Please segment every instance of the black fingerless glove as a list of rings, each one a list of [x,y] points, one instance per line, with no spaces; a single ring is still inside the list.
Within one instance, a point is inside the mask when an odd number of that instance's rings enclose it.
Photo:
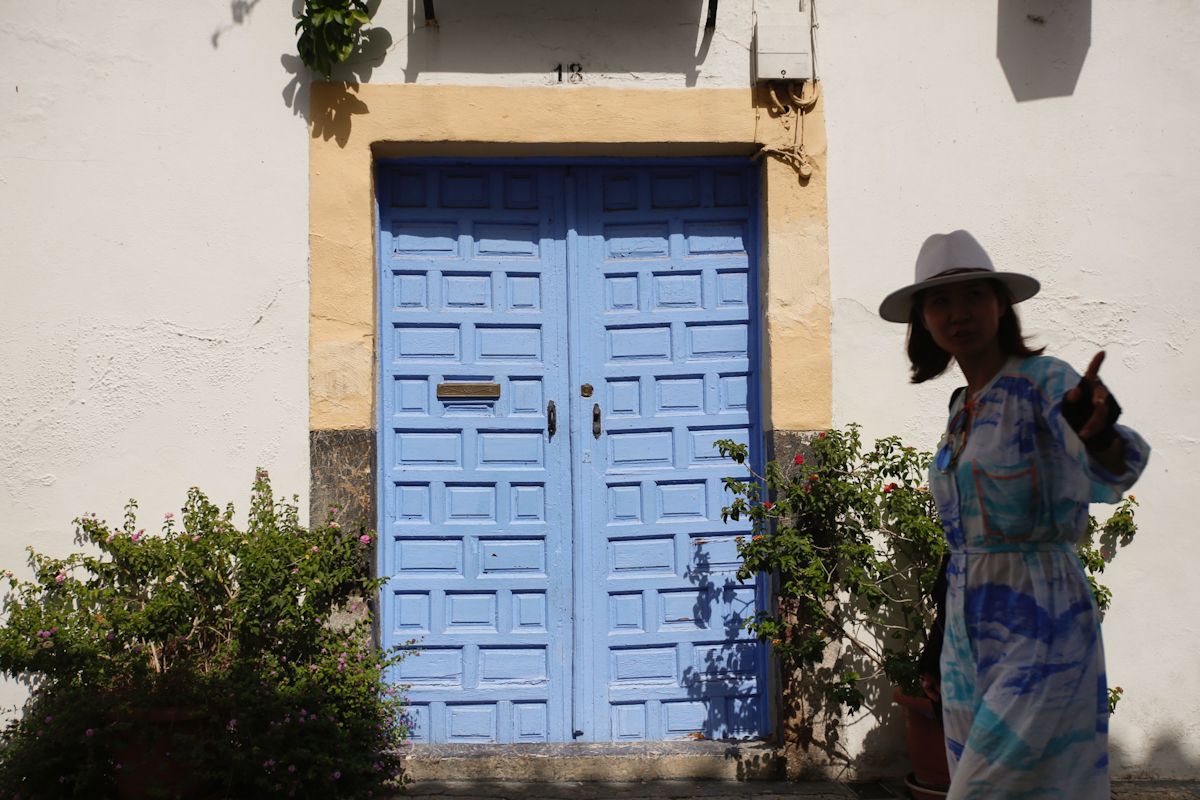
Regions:
[[[1092,415],[1094,405],[1092,401],[1095,382],[1084,378],[1078,383],[1079,399],[1070,401],[1064,397],[1061,407],[1063,417],[1077,434]],[[1110,392],[1108,396],[1108,416],[1104,428],[1091,437],[1083,441],[1087,450],[1093,452],[1101,452],[1108,449],[1118,436],[1114,426],[1121,413],[1121,408],[1115,397]]]

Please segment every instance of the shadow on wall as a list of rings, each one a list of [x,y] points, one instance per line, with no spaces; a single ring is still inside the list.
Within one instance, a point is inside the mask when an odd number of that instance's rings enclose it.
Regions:
[[[563,65],[562,83],[572,82],[571,64],[578,65],[576,82],[589,83],[589,73],[662,73],[683,75],[687,86],[695,85],[714,32],[705,28],[706,0],[679,0],[675,2],[646,2],[642,0],[607,0],[603,3],[578,4],[555,2],[497,3],[493,0],[434,0],[439,25],[425,26],[421,0],[408,0],[407,63],[404,68],[405,82],[415,83],[424,72],[488,75],[544,73],[547,85],[558,82],[558,64]]]
[[[383,27],[371,27],[364,30],[359,50],[345,63],[334,69],[330,85],[336,88],[328,102],[322,104],[320,119],[310,119],[310,95],[313,82],[320,79],[307,68],[294,50],[280,55],[281,66],[290,77],[282,91],[283,102],[292,112],[313,125],[313,138],[335,138],[343,148],[348,140],[352,115],[367,113],[368,109],[356,96],[359,84],[369,82],[375,69],[381,65],[394,43],[391,33]],[[304,7],[304,0],[293,0],[293,17],[299,19]],[[373,17],[377,14],[382,0],[368,0],[368,13]]]
[[[345,147],[348,142],[354,116],[369,113],[369,106],[358,97],[359,84],[347,82],[323,82],[313,85],[311,89],[316,99],[312,104],[311,135],[314,139],[335,140],[339,147]],[[304,104],[306,112],[309,105],[307,99]],[[305,113],[297,110],[296,114]]]
[[[1112,774],[1115,779],[1200,780],[1200,759],[1184,750],[1183,742],[1194,742],[1185,728],[1175,732],[1161,732],[1154,736],[1146,750],[1146,754],[1140,767],[1127,767],[1121,766],[1136,761],[1110,736],[1110,762]],[[1113,722],[1119,726],[1121,712],[1119,708]]]
[[[1091,43],[1092,0],[998,0],[997,43],[997,56],[1014,97],[1019,102],[1073,95]]]
[[[393,37],[384,27],[371,27],[364,31],[361,47],[346,64],[335,70],[332,80],[337,89],[330,97],[330,101],[322,106],[322,118],[316,121],[313,137],[336,138],[344,146],[350,131],[349,118],[354,114],[366,113],[368,108],[355,97],[359,84],[369,81],[375,68],[380,65],[393,45]],[[317,78],[303,63],[294,48],[281,54],[279,63],[289,77],[281,92],[283,102],[295,114],[310,123],[310,86]],[[220,22],[209,37],[213,49],[219,49],[222,38],[236,27],[245,24],[261,0],[230,0],[230,22]],[[294,22],[299,19],[304,9],[304,0],[291,0],[291,17]],[[377,12],[382,0],[368,0],[368,11],[373,17]]]
[[[218,49],[220,45],[220,39],[226,34],[230,32],[237,26],[244,24],[247,19],[261,0],[231,0],[230,6],[231,22],[218,24],[211,35],[210,40],[213,49]]]
[[[789,759],[790,779],[822,779],[851,777],[855,780],[872,780],[898,777],[908,769],[908,755],[904,735],[904,711],[892,701],[893,684],[882,675],[859,684],[864,696],[863,706],[852,714],[828,697],[827,691],[837,675],[847,668],[863,676],[876,672],[878,666],[853,651],[846,651],[840,658],[830,659],[810,671],[794,673],[783,687],[783,705],[786,710],[781,721],[781,731],[785,745],[791,752]]]

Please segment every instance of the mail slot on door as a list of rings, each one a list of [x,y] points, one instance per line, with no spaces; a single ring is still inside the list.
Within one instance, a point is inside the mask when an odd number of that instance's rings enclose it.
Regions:
[[[439,400],[454,399],[484,399],[491,400],[500,398],[500,384],[491,382],[448,382],[437,384],[437,396]]]

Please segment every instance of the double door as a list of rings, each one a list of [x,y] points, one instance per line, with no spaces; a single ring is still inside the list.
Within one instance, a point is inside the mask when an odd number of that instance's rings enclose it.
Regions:
[[[416,741],[506,743],[756,737],[766,733],[765,660],[762,648],[741,626],[765,602],[760,585],[737,581],[736,537],[746,528],[721,523],[722,477],[738,472],[712,445],[719,439],[736,439],[758,450],[754,173],[746,162],[577,164],[457,163],[381,164],[378,172],[380,340],[379,448],[380,574],[390,576],[380,598],[382,643],[409,649],[391,679],[405,687]]]

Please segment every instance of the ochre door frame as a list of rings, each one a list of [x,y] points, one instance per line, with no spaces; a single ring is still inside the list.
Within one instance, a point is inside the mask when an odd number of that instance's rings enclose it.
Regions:
[[[777,118],[757,106],[751,89],[632,90],[592,88],[511,88],[317,83],[311,94],[310,199],[310,430],[315,431],[371,430],[375,423],[375,230],[372,162],[377,157],[424,156],[577,156],[658,157],[752,154],[762,145],[785,146],[793,143],[795,116]],[[772,158],[764,158],[761,280],[764,323],[764,430],[816,430],[831,425],[832,388],[823,111],[819,103],[805,118],[805,144],[816,170],[804,185],[790,166]]]

